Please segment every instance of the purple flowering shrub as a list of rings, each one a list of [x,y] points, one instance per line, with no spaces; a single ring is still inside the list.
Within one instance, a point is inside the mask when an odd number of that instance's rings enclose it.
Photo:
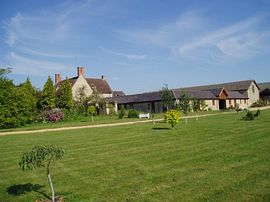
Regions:
[[[53,122],[53,123],[64,120],[64,113],[60,110],[62,109],[57,108],[53,108],[53,109],[43,111],[43,112],[39,114],[36,118],[36,122],[42,122],[40,121],[47,122]]]

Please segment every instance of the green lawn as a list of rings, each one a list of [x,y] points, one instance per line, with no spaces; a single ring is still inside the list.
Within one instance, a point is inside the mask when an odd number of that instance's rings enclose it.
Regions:
[[[261,116],[253,121],[242,121],[240,113],[221,115],[209,117],[202,117],[197,121],[191,118],[186,126],[183,120],[175,130],[168,129],[165,124],[159,123],[154,126],[150,123],[116,127],[86,129],[57,132],[4,136],[0,137],[0,201],[33,201],[38,198],[44,198],[44,194],[50,195],[45,171],[39,170],[28,172],[19,171],[18,164],[22,153],[30,150],[34,145],[47,144],[51,143],[64,146],[66,153],[63,160],[53,166],[52,173],[52,179],[54,183],[57,195],[63,196],[66,201],[270,201],[270,110],[262,111]],[[43,186],[40,190],[19,194],[17,187],[29,183]]]
[[[73,120],[68,120],[62,121],[55,123],[49,123],[51,122],[45,123],[38,123],[26,124],[26,125],[19,128],[4,129],[0,129],[0,133],[3,132],[19,131],[24,130],[36,130],[41,129],[58,128],[62,127],[79,126],[91,125],[100,124],[116,123],[134,121],[138,121],[141,119],[135,118],[128,118],[126,117],[122,119],[119,119],[118,116],[108,116],[104,115],[102,116],[95,116],[93,122],[91,116],[79,116],[77,119]],[[212,114],[220,113],[223,111],[201,111],[197,113],[199,114],[197,115]],[[158,119],[163,118],[163,114],[154,114],[154,119]],[[195,115],[195,114],[191,112],[187,115],[190,116]]]

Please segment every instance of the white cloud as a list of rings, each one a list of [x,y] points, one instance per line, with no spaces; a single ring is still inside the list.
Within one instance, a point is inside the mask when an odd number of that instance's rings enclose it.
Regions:
[[[7,60],[10,64],[6,65],[12,68],[12,73],[18,74],[29,75],[37,75],[42,76],[57,72],[58,72],[67,68],[67,66],[63,64],[59,63],[55,63],[46,61],[36,60],[30,59],[26,57],[17,54],[13,52],[12,52],[7,56]]]
[[[22,74],[46,75],[56,71],[61,71],[69,59],[69,61],[74,60],[74,58],[87,58],[90,56],[81,55],[80,50],[68,49],[69,44],[76,41],[76,37],[78,36],[76,26],[84,19],[88,19],[88,15],[96,14],[94,9],[89,9],[95,1],[67,1],[48,9],[40,10],[29,13],[18,13],[5,22],[3,28],[6,33],[5,42],[10,48],[6,58],[2,57],[2,63],[5,59],[7,65],[13,67],[13,73]],[[66,59],[63,63],[59,62],[47,62],[48,58],[52,59],[54,61],[62,61]],[[73,56],[73,52],[77,52]]]
[[[18,48],[19,51],[27,54],[37,56],[41,56],[55,58],[69,58],[73,59],[77,57],[75,53],[74,55],[63,54],[52,52],[48,53],[48,52],[39,51],[28,48]],[[87,58],[90,56],[85,56],[81,55],[78,57],[83,58]]]
[[[133,60],[142,60],[146,58],[148,56],[141,54],[129,54],[121,53],[109,50],[102,47],[100,47],[100,49],[110,54],[118,56],[125,57],[126,59]]]
[[[270,36],[270,31],[266,31],[268,32],[262,32],[258,33],[254,32],[250,32],[245,34],[240,35],[231,37],[221,40],[217,43],[217,47],[218,47],[220,51],[228,56],[238,58],[248,58],[259,53],[260,53],[261,48],[265,45],[262,43],[264,39]]]
[[[194,35],[197,31],[203,28],[204,20],[199,14],[198,11],[189,11],[180,16],[179,18],[172,22],[163,24],[148,28],[130,31],[131,30],[118,30],[116,31],[119,36],[119,40],[124,40],[130,43],[139,44],[144,44],[142,45],[148,44],[161,47],[168,48],[175,45],[180,41],[186,39],[182,37],[188,35],[189,37]]]
[[[197,11],[188,11],[174,21],[156,26],[151,26],[146,29],[128,30],[118,30],[119,38],[127,42],[142,46],[143,47],[156,49],[157,48],[162,48],[169,49],[169,54],[179,59],[179,57],[191,60],[198,60],[211,61],[212,59],[218,62],[217,58],[220,60],[228,60],[228,57],[242,59],[246,59],[266,50],[262,48],[264,41],[269,41],[269,29],[266,27],[260,27],[261,23],[266,20],[269,20],[269,14],[265,13],[256,15],[252,17],[244,19],[238,22],[220,27],[214,26],[215,20],[211,19],[211,20],[201,13]],[[218,27],[215,29],[212,27]]]
[[[179,47],[179,54],[183,54],[197,48],[202,46],[211,44],[212,45],[218,43],[220,39],[221,40],[227,37],[235,35],[238,35],[238,37],[241,37],[241,33],[242,34],[249,30],[259,23],[263,17],[264,16],[259,15],[231,25],[221,28],[216,31],[210,33],[205,36],[202,36],[195,40],[189,43],[187,43]]]
[[[16,16],[12,17],[8,23],[7,22],[5,28],[7,35],[6,42],[10,47],[26,45],[27,46],[34,44],[56,43],[56,41],[65,39],[70,33],[71,29],[68,21],[59,21],[57,20],[60,16],[52,14],[40,15],[35,16],[23,15],[19,13]]]

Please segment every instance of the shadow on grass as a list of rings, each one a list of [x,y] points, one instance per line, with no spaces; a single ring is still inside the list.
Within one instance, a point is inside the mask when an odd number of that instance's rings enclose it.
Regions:
[[[36,184],[27,183],[25,184],[21,184],[13,185],[7,188],[7,190],[8,194],[16,196],[22,195],[33,191],[38,193],[42,195],[48,199],[50,199],[50,197],[45,193],[39,190],[44,187],[44,185]]]
[[[154,127],[153,130],[170,130],[170,128],[164,127]]]

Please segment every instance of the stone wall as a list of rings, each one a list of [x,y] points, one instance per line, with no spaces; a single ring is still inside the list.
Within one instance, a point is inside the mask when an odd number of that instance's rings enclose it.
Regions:
[[[257,86],[253,81],[252,83],[248,89],[246,93],[249,99],[248,102],[248,106],[250,106],[254,103],[258,101],[260,97],[259,92],[259,90]]]

